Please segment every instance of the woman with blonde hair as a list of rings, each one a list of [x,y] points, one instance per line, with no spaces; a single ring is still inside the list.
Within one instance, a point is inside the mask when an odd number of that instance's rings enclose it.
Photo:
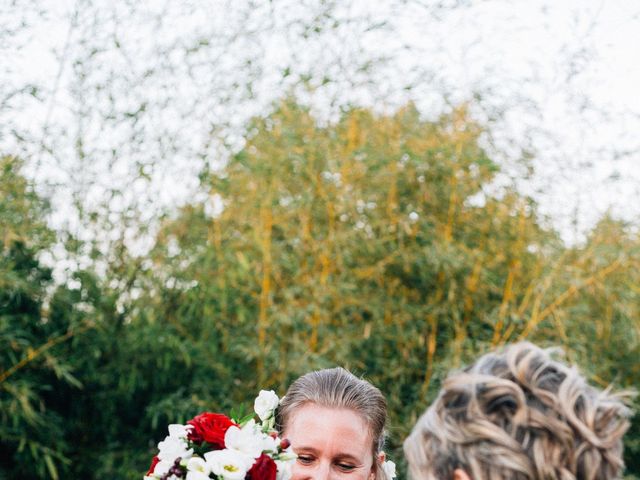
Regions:
[[[519,343],[507,347],[501,351],[485,355],[468,368],[447,378],[436,400],[419,419],[404,446],[412,478],[416,480],[454,479],[459,480],[507,479],[522,480],[599,480],[620,478],[624,467],[622,438],[629,425],[630,412],[624,402],[629,393],[612,394],[609,389],[603,391],[589,385],[576,369],[553,359],[550,350],[544,350],[530,343]]]
[[[392,473],[382,451],[386,418],[386,401],[379,389],[342,368],[334,368],[307,373],[295,381],[289,388],[278,409],[277,423],[282,435],[288,439],[298,458],[292,469],[292,480],[328,480],[346,478],[353,480],[390,480]]]

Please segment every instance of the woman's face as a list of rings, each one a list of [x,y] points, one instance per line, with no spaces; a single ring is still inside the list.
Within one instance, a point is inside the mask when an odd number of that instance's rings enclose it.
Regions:
[[[374,476],[371,435],[366,421],[352,410],[321,407],[310,402],[293,413],[284,432],[284,437],[289,439],[294,450],[298,457],[292,471],[292,480],[330,480],[334,479],[371,480]]]

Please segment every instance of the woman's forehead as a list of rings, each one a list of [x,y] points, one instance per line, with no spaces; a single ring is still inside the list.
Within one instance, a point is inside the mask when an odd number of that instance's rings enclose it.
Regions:
[[[291,441],[297,443],[300,447],[304,443],[326,444],[328,439],[334,444],[344,444],[355,443],[357,448],[361,447],[366,451],[370,451],[371,436],[369,427],[363,417],[350,409],[325,407],[314,404],[306,404],[295,411],[289,420],[284,433]]]
[[[364,416],[358,412],[352,409],[343,407],[331,407],[325,406],[312,402],[307,402],[291,412],[288,423],[290,424],[297,420],[307,422],[315,420],[319,421],[340,420],[354,425],[357,424],[368,430],[369,426]]]

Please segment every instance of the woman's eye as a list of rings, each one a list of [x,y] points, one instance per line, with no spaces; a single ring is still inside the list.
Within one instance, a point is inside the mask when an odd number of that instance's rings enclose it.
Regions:
[[[346,471],[351,471],[356,468],[354,465],[349,464],[339,463],[338,466],[341,470]]]
[[[298,457],[297,458],[300,463],[306,465],[311,464],[313,461],[313,457],[308,456],[298,455]]]

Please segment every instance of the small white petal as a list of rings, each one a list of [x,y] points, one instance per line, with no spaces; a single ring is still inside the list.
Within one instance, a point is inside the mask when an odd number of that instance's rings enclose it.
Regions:
[[[294,462],[283,460],[275,460],[276,465],[277,467],[277,471],[276,480],[290,480],[292,473],[292,463]]]
[[[201,472],[193,471],[189,471],[186,476],[186,480],[210,480],[210,478],[209,474],[206,474]]]
[[[267,434],[262,433],[262,451],[271,452],[276,452],[277,448],[280,443],[280,438],[274,438]]]
[[[169,470],[174,464],[173,460],[161,460],[161,461],[157,463],[155,467],[153,472],[155,476],[160,477],[168,473]]]
[[[170,424],[168,428],[170,437],[181,438],[186,438],[187,436],[188,431],[187,426],[179,424]]]
[[[396,477],[396,466],[394,462],[389,460],[384,462],[383,462],[382,466],[384,473],[385,473],[388,480],[391,480]]]
[[[254,402],[254,410],[260,419],[263,421],[270,419],[273,415],[275,410],[278,406],[280,401],[278,397],[273,390],[267,391],[261,390],[258,396]]]
[[[208,475],[210,473],[210,469],[205,460],[199,457],[193,457],[187,462],[186,467],[188,471],[200,472]]]
[[[187,442],[184,439],[175,437],[167,436],[164,441],[159,442],[158,446],[159,452],[157,457],[161,460],[174,462],[172,461],[179,457],[185,460],[189,459],[193,454],[193,450],[188,448]]]

